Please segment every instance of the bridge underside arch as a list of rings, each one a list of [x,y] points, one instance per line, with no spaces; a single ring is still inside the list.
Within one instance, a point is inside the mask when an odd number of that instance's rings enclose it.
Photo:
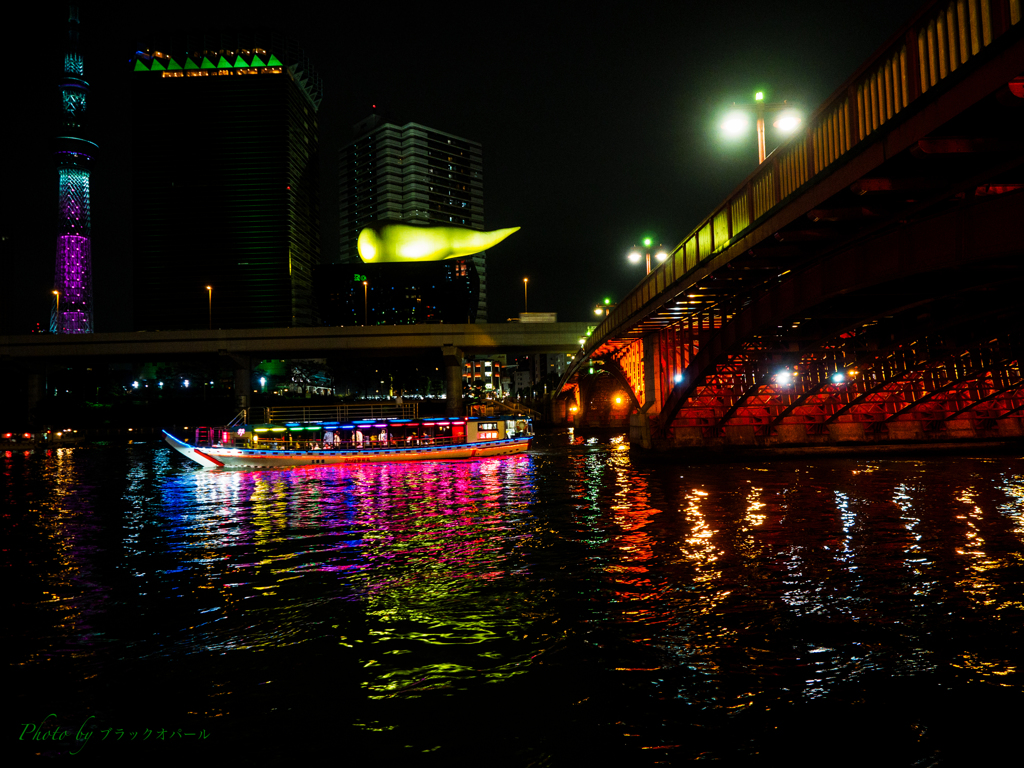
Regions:
[[[1024,237],[1006,235],[1006,221],[1024,221],[1024,191],[992,197],[913,223],[905,223],[864,244],[844,249],[783,280],[734,315],[724,313],[684,370],[684,383],[671,389],[653,431],[669,443],[693,445],[719,441],[753,444],[1004,436],[1020,434],[1024,387],[1021,375],[1021,346]],[[688,337],[690,329],[680,328],[675,333]]]
[[[613,365],[596,366],[593,373],[580,373],[562,387],[560,398],[571,398],[568,410],[576,426],[607,427],[626,427],[629,415],[637,411],[639,407],[628,381],[619,369]]]

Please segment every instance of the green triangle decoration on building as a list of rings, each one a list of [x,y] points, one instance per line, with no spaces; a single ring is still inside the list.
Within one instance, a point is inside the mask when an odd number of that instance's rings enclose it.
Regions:
[[[247,67],[249,66],[240,54],[235,61],[234,67],[238,68],[239,67]]]
[[[283,66],[282,62],[273,54],[271,54],[268,62],[268,66]]]
[[[203,69],[216,68],[215,66],[208,58],[204,57],[201,64],[200,68]]]
[[[165,71],[166,67],[157,59],[154,59],[152,64],[151,71]]]
[[[252,66],[256,67],[260,67],[267,66],[259,57],[257,54],[253,56]]]
[[[180,70],[183,68],[172,58],[167,68],[169,70]]]
[[[217,68],[230,68],[232,65],[225,59],[223,55],[221,55],[217,64]]]
[[[141,59],[137,59],[133,71],[149,71],[148,67],[145,65]]]
[[[199,67],[195,62],[195,61],[190,58],[186,58],[186,61],[184,69],[189,70],[194,69],[198,69]]]

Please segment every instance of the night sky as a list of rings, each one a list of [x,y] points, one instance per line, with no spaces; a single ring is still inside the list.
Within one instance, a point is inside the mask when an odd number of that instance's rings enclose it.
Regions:
[[[337,156],[355,124],[377,105],[395,123],[416,122],[483,143],[486,228],[521,226],[522,230],[488,253],[489,319],[498,322],[523,310],[522,277],[529,277],[529,310],[558,312],[559,320],[588,320],[601,298],[621,299],[641,276],[643,268],[627,263],[626,252],[646,233],[669,248],[681,241],[756,166],[756,139],[724,140],[717,126],[725,109],[763,89],[771,100],[790,100],[811,113],[921,7],[921,0],[862,0],[858,2],[718,3],[621,3],[607,11],[594,4],[562,4],[555,7],[443,3],[408,11],[405,5],[266,3],[81,3],[84,73],[91,86],[91,134],[101,149],[92,175],[93,251],[97,331],[131,330],[131,122],[144,121],[173,140],[175,131],[216,130],[199,115],[134,114],[129,94],[130,55],[159,31],[270,27],[297,37],[323,78],[324,98],[320,111],[323,249],[326,261],[337,257]],[[8,34],[2,220],[2,332],[20,333],[48,323],[55,254],[56,172],[51,154],[66,5],[35,4]]]

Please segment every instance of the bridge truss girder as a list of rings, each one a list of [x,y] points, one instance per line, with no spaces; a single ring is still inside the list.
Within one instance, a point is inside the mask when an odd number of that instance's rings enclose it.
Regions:
[[[1024,215],[1024,194],[1015,193],[903,227],[873,242],[871,249],[853,248],[841,251],[781,283],[777,292],[767,292],[736,313],[720,312],[724,322],[697,353],[660,411],[659,432],[665,438],[678,428],[700,427],[704,438],[718,437],[729,427],[748,427],[765,440],[781,428],[806,425],[809,435],[825,433],[829,425],[845,421],[869,423],[876,431],[899,421],[918,421],[940,427],[956,413],[974,420],[983,410],[995,417],[1018,411],[1021,395],[1018,344],[1006,331],[1022,324],[1018,304],[1023,275],[1018,265],[1023,246],[1012,238],[992,237],[1002,223]],[[963,233],[980,228],[990,234],[968,244]],[[855,370],[860,374],[843,383],[833,383],[832,375]],[[839,279],[854,290],[828,291],[829,281]],[[782,385],[777,373],[788,368],[792,381]],[[856,264],[860,279],[850,273],[850,264]],[[1001,397],[988,397],[996,389],[1003,391]]]

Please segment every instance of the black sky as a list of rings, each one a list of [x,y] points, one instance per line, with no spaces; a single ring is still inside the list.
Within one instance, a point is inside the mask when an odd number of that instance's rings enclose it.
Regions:
[[[328,260],[337,252],[337,154],[355,124],[377,103],[395,120],[417,122],[483,143],[486,227],[521,226],[523,230],[489,252],[488,265],[490,320],[501,320],[522,310],[522,278],[530,277],[530,311],[557,311],[562,320],[589,320],[599,299],[623,297],[641,276],[624,256],[644,232],[673,247],[755,168],[756,141],[728,143],[720,138],[716,123],[730,102],[749,100],[758,87],[813,111],[922,6],[921,0],[864,0],[853,2],[620,3],[609,11],[578,3],[543,6],[445,3],[421,8],[371,3],[308,4],[243,2],[213,7],[186,3],[81,3],[81,30],[93,134],[101,149],[92,177],[93,249],[97,331],[130,330],[131,123],[141,121],[172,138],[177,131],[217,130],[199,115],[134,114],[128,92],[131,53],[161,31],[269,26],[297,37],[324,80],[324,100],[320,111],[323,245]],[[2,331],[19,333],[47,320],[54,270],[56,185],[51,142],[57,128],[55,106],[66,5],[48,3],[28,8],[8,53],[3,200]]]

